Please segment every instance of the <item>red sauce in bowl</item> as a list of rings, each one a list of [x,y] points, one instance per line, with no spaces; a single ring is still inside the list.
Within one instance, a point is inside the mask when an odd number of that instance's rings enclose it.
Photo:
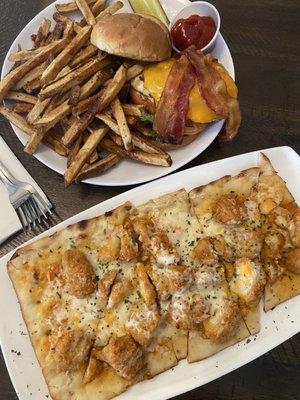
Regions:
[[[171,36],[174,43],[177,48],[182,51],[192,45],[195,45],[197,49],[202,49],[211,41],[217,30],[216,25],[212,17],[206,17],[197,15],[193,15],[186,19],[179,19],[173,26],[171,30]]]

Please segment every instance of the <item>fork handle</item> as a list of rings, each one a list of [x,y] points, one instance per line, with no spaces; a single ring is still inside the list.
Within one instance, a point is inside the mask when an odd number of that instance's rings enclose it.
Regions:
[[[6,167],[0,160],[0,176],[3,182],[5,182],[12,185],[15,183],[16,179]]]

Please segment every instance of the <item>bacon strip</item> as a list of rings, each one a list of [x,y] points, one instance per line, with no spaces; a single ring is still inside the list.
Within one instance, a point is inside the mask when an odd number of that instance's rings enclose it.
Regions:
[[[156,113],[154,119],[154,128],[158,133],[162,141],[174,144],[180,144],[183,139],[185,128],[186,117],[188,110],[190,92],[195,83],[195,77],[192,66],[186,56],[182,55],[179,60],[175,62],[169,74],[163,94],[157,106]]]
[[[212,57],[209,55],[205,55],[201,52],[195,50],[194,46],[191,46],[184,52],[190,61],[195,71],[198,82],[201,86],[201,93],[208,106],[218,114],[223,116],[226,120],[225,131],[222,135],[221,139],[225,141],[232,140],[236,135],[241,123],[241,115],[238,101],[230,96],[227,91],[226,84],[212,65]]]

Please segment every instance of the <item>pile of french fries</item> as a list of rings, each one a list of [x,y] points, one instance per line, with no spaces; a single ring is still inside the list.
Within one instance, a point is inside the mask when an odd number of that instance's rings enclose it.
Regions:
[[[31,35],[33,45],[31,50],[20,50],[10,56],[10,61],[14,62],[13,68],[0,83],[0,105],[3,100],[8,100],[12,107],[0,106],[0,113],[29,136],[24,151],[29,154],[34,154],[42,142],[60,155],[67,157],[67,168],[64,175],[66,186],[93,177],[110,169],[124,158],[128,158],[144,163],[168,167],[172,162],[170,155],[164,151],[163,146],[156,140],[154,131],[141,119],[145,111],[142,106],[131,104],[128,98],[130,81],[143,71],[143,66],[132,61],[105,54],[90,43],[90,36],[93,26],[106,15],[113,14],[123,7],[122,2],[117,1],[106,8],[106,0],[78,0],[70,3],[56,5],[57,12],[52,16],[55,22],[53,29],[51,20],[43,19],[36,34]],[[80,11],[83,17],[81,21],[77,22],[68,17],[68,13]]]

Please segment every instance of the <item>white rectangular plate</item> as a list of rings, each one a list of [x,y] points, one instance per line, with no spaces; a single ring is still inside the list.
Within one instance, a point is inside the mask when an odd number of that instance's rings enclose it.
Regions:
[[[164,400],[198,387],[232,371],[258,357],[285,341],[300,331],[300,295],[279,306],[274,310],[267,313],[261,312],[261,332],[253,337],[237,344],[205,360],[189,365],[185,360],[180,362],[178,366],[150,380],[137,384],[119,397],[118,400],[141,400],[141,392],[144,400]],[[6,265],[13,252],[0,259],[0,341],[5,359],[11,378],[20,400],[39,400],[46,399],[49,394],[25,327],[14,290],[7,274]],[[197,186],[202,185],[219,178],[226,174],[235,174],[244,169],[258,165],[259,151],[245,154],[195,167],[158,180],[131,190],[93,207],[65,221],[34,239],[46,236],[64,228],[70,224],[102,214],[127,201],[131,201],[134,205],[138,205],[163,194],[171,192],[183,187],[189,190]],[[296,201],[300,204],[300,187],[299,183],[300,169],[300,158],[295,151],[288,147],[278,147],[263,151],[269,158],[280,175],[286,182]]]

